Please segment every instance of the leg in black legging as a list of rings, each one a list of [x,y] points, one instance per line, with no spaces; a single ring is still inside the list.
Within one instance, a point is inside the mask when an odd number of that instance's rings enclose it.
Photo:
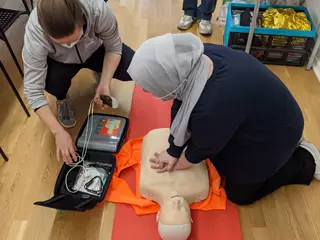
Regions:
[[[248,184],[238,184],[234,182],[231,182],[226,179],[226,192],[229,199],[233,202],[240,205],[244,205],[251,204],[276,190],[281,187],[286,185],[297,184],[309,185],[313,178],[315,170],[315,163],[314,159],[310,153],[306,150],[300,147],[295,150],[295,151],[292,157],[287,161],[285,165],[281,167],[277,173],[269,178],[264,182],[260,183]]]
[[[106,52],[104,46],[102,45],[97,51],[93,53],[89,59],[83,64],[66,64],[58,62],[52,59],[48,58],[48,70],[46,82],[46,91],[55,96],[59,100],[64,100],[66,97],[69,89],[71,85],[71,81],[74,76],[83,68],[88,68],[94,71],[101,73],[103,65],[104,57]],[[132,80],[130,76],[127,72],[129,66],[134,55],[134,51],[130,48],[127,45],[123,44],[121,60],[117,69],[115,72],[114,77],[115,78],[122,81],[128,81]]]
[[[115,72],[114,77],[115,78],[122,81],[130,81],[132,80],[130,76],[127,72],[127,70],[129,67],[135,52],[129,47],[127,45],[123,44],[122,49],[122,53],[120,62]],[[105,49],[103,45],[101,45],[99,49],[91,55],[91,57],[84,63],[84,67],[92,70],[96,72],[101,73],[102,71],[104,58],[106,53]]]
[[[83,65],[79,64],[66,64],[58,62],[50,58],[49,57],[47,61],[48,65],[48,68],[46,82],[45,90],[57,98],[57,100],[64,100],[66,97],[69,89],[71,85],[72,78],[79,72]]]

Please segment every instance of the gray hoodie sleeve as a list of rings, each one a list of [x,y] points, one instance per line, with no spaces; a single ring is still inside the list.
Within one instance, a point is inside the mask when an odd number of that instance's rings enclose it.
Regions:
[[[118,26],[117,21],[112,11],[103,0],[97,0],[92,4],[94,4],[95,14],[95,31],[102,40],[104,45],[107,52],[110,52],[115,53],[121,55],[122,51],[122,43],[118,29]]]
[[[47,102],[44,94],[45,84],[47,72],[47,59],[48,51],[46,47],[48,43],[46,39],[42,34],[40,30],[33,22],[36,14],[32,14],[26,26],[24,40],[24,46],[22,51],[22,55],[24,66],[24,93],[29,103],[34,110],[43,106],[47,104]]]

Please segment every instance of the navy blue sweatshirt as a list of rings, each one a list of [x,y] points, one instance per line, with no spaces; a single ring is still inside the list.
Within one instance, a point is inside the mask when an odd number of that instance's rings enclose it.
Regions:
[[[206,43],[204,53],[214,62],[214,70],[192,112],[189,123],[189,127],[191,131],[191,139],[182,147],[175,146],[173,142],[173,135],[169,137],[170,146],[167,151],[171,156],[179,157],[186,146],[186,159],[192,163],[198,163],[205,159],[210,159],[221,174],[239,183],[253,183],[262,182],[275,173],[292,155],[302,135],[304,123],[303,116],[297,103],[287,88],[276,75],[255,58],[242,51],[238,51],[225,47]],[[179,100],[174,100],[171,117],[173,120],[181,104]]]

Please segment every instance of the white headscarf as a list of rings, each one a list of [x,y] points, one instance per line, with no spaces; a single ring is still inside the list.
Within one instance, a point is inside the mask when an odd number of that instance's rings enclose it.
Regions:
[[[183,34],[168,34],[150,39],[144,42],[137,50],[129,67],[128,72],[134,81],[146,91],[163,100],[169,100],[175,97],[183,102],[173,121],[171,127],[171,133],[174,137],[174,143],[178,146],[182,146],[190,139],[191,135],[190,131],[188,127],[190,115],[200,96],[208,79],[210,70],[210,62],[208,58],[203,55],[204,47],[200,39],[191,33]]]

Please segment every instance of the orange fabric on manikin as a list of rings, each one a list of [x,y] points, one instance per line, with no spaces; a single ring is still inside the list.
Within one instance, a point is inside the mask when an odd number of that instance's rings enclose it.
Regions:
[[[104,202],[123,203],[132,205],[137,215],[141,215],[150,214],[158,212],[160,208],[158,204],[152,201],[146,199],[141,196],[138,191],[139,187],[140,171],[140,152],[142,145],[143,137],[140,138],[129,140],[122,148],[116,156],[116,166],[108,191],[104,200],[97,205],[101,206]],[[200,202],[191,204],[189,208],[199,210],[212,210],[217,209],[222,210],[226,210],[226,194],[224,189],[221,185],[221,179],[213,164],[207,159],[207,164],[210,182],[210,190],[208,198]],[[134,167],[136,174],[136,192],[135,195],[125,180],[120,178],[121,171],[130,167]]]

